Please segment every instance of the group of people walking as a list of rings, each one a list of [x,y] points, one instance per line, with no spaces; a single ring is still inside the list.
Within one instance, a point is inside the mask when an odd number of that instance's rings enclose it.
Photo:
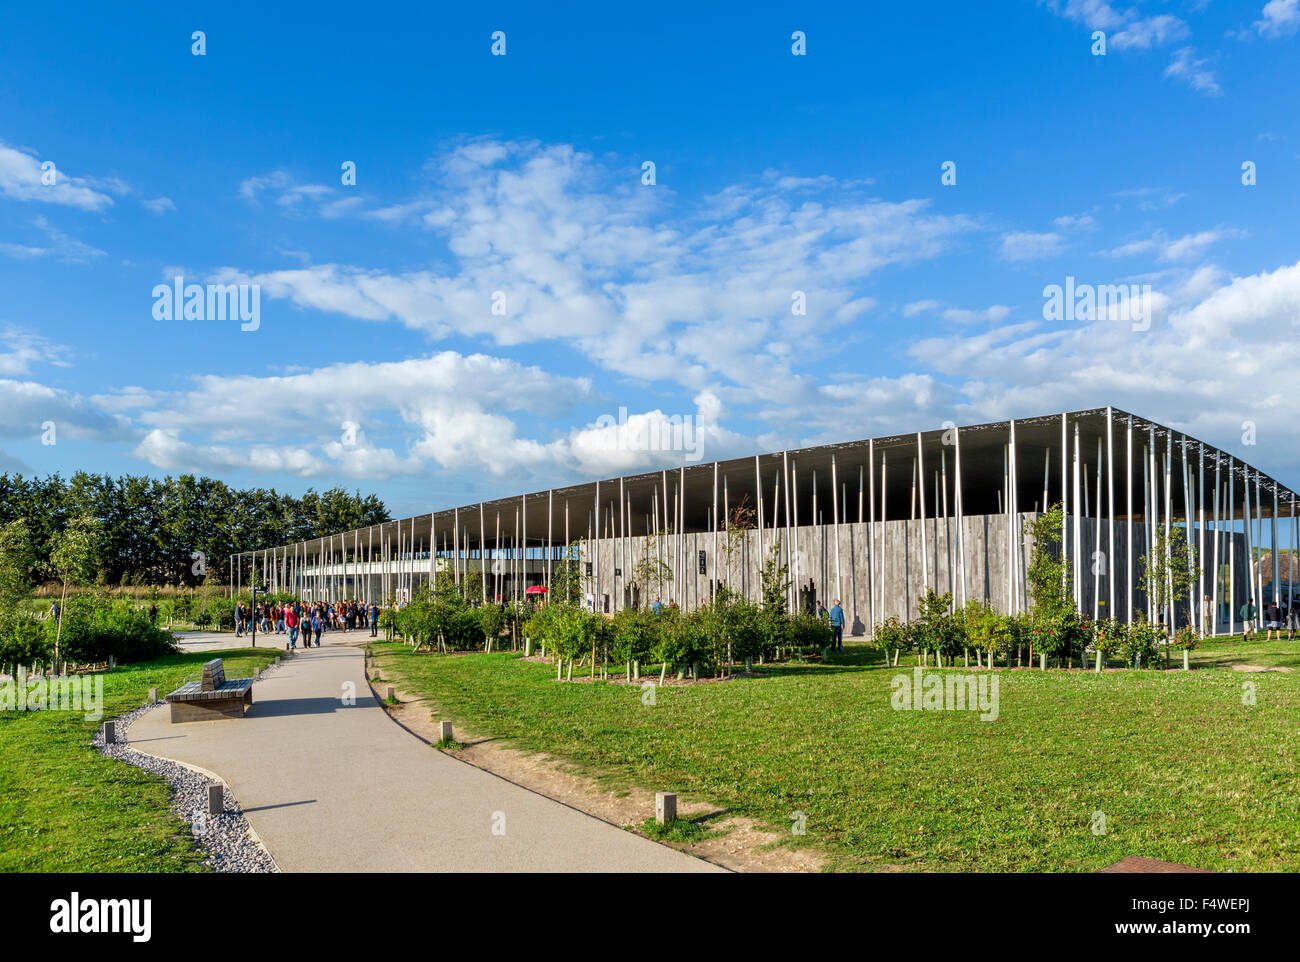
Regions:
[[[1282,640],[1282,632],[1287,631],[1286,640],[1294,640],[1300,632],[1300,596],[1294,596],[1289,605],[1281,604],[1275,599],[1264,606],[1263,618],[1268,640],[1273,640],[1275,630],[1278,640]],[[1260,613],[1254,603],[1254,599],[1250,598],[1241,608],[1239,614],[1243,623],[1243,641],[1256,632],[1256,618]]]
[[[307,602],[297,601],[282,604],[262,603],[246,606],[242,600],[235,606],[235,635],[240,638],[251,625],[268,634],[287,635],[290,650],[297,648],[300,636],[305,648],[320,647],[322,634],[331,630],[346,632],[369,628],[371,637],[377,637],[380,609],[377,603],[353,600],[334,602]]]

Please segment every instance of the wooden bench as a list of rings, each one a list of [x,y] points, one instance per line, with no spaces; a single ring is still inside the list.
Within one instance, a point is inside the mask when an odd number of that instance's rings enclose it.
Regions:
[[[218,658],[203,664],[201,681],[189,681],[165,697],[170,707],[172,723],[215,719],[225,717],[242,718],[246,710],[252,703],[253,678],[227,679],[222,660]]]

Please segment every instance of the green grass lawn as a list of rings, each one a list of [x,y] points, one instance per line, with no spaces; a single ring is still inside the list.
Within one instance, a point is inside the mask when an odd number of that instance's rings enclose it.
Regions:
[[[771,665],[757,678],[658,690],[655,706],[643,706],[640,689],[614,683],[557,683],[553,666],[523,661],[512,654],[414,655],[402,644],[375,643],[384,677],[430,698],[438,713],[477,735],[501,736],[519,748],[555,754],[614,787],[676,791],[769,824],[793,844],[810,844],[828,854],[832,869],[952,871],[1093,871],[1130,853],[1224,871],[1300,871],[1300,672],[1242,674],[1220,667],[1232,661],[1300,668],[1300,642],[1242,642],[1239,637],[1194,651],[1194,669],[1162,671],[1001,671],[998,720],[983,723],[975,712],[893,710],[891,679],[916,663],[902,658],[898,670],[883,667],[880,654],[855,644],[832,664]],[[806,813],[806,836],[790,834],[795,811]],[[1092,832],[1095,811],[1105,815],[1105,834]],[[1247,682],[1254,686],[1255,705],[1242,704]]]
[[[97,754],[89,742],[102,722],[86,721],[81,713],[69,711],[0,712],[0,872],[148,872],[205,870],[185,825],[169,811],[169,787],[161,779]],[[246,677],[275,659],[275,650],[239,650],[176,655],[134,665],[121,666],[104,676],[104,721],[130,711],[147,700],[149,688],[156,687],[163,696],[212,657],[222,657],[230,677]]]

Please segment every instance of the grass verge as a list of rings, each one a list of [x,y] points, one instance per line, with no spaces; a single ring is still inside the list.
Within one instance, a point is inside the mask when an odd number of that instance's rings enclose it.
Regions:
[[[169,787],[159,778],[98,754],[90,745],[91,738],[101,723],[133,710],[147,700],[149,688],[158,688],[162,697],[189,676],[195,676],[205,661],[222,656],[229,677],[246,677],[274,660],[278,653],[272,649],[241,649],[176,655],[118,668],[104,675],[103,720],[91,721],[72,711],[0,712],[0,872],[145,872],[204,871],[201,857],[183,823],[169,811]]]
[[[1300,765],[1300,671],[1243,674],[1223,667],[1235,663],[1300,668],[1300,642],[1242,642],[1239,638],[1211,642],[1193,654],[1194,671],[1182,672],[1179,653],[1173,671],[1000,670],[998,718],[984,723],[976,712],[893,710],[891,679],[911,674],[914,658],[885,669],[880,654],[852,643],[828,664],[754,666],[754,676],[716,684],[659,688],[651,705],[638,685],[556,682],[552,666],[501,654],[417,655],[401,643],[375,645],[384,673],[474,734],[500,736],[520,748],[561,757],[610,786],[672,791],[718,804],[779,831],[787,845],[815,845],[838,870],[1092,871],[1132,853],[1221,871],[1295,871],[1300,868],[1300,798],[1294,791],[1294,773]],[[806,817],[806,835],[792,834],[800,812]]]

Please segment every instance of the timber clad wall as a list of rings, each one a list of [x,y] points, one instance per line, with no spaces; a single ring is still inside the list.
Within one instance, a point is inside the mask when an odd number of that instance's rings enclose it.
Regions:
[[[1137,584],[1156,527],[1181,530],[1196,548],[1204,576],[1165,613],[1205,631],[1234,630],[1233,618],[1246,598],[1265,599],[1278,582],[1281,534],[1300,544],[1296,493],[1231,454],[1146,419],[1110,407],[870,439],[696,464],[462,505],[304,542],[246,552],[231,559],[230,594],[241,591],[244,577],[316,598],[405,599],[437,570],[449,570],[460,583],[468,572],[499,569],[482,592],[483,599],[519,597],[526,586],[544,585],[569,544],[592,566],[586,590],[593,608],[613,612],[632,602],[631,577],[653,531],[653,551],[673,572],[669,585],[640,587],[642,603],[656,595],[690,609],[707,600],[718,578],[751,599],[760,597],[760,567],[778,538],[792,588],[786,598],[791,605],[842,600],[854,634],[867,632],[889,615],[912,618],[926,586],[953,593],[955,604],[981,600],[1004,612],[1028,608],[1026,525],[1047,506],[1061,504],[1067,514],[1063,546],[1075,569],[1071,592],[1081,613],[1092,617],[1152,615]],[[1253,571],[1248,559],[1268,550],[1272,572]],[[1212,619],[1195,600],[1207,596],[1219,603]],[[727,535],[728,520],[750,529]]]
[[[798,529],[797,578],[795,582],[796,559],[783,531],[764,530],[761,556],[757,531],[740,532],[728,567],[724,535],[719,535],[719,557],[715,565],[712,532],[687,533],[680,563],[676,537],[654,539],[675,577],[658,593],[653,585],[641,591],[643,605],[659,593],[665,606],[672,600],[688,610],[710,600],[711,580],[717,578],[754,601],[761,596],[761,564],[779,538],[782,564],[789,565],[788,580],[797,584],[805,608],[819,600],[828,606],[837,598],[843,602],[849,634],[863,635],[890,615],[909,620],[918,616],[917,603],[927,584],[939,593],[952,592],[955,605],[979,600],[1003,612],[1026,610],[1030,601],[1025,576],[1031,558],[1033,541],[1025,535],[1017,552],[1008,548],[1012,535],[1006,514],[963,518],[965,550],[964,593],[955,518],[838,525],[839,559],[837,579],[834,526],[802,526]],[[1080,518],[1081,565],[1077,563],[1081,612],[1104,618],[1111,603],[1106,560],[1097,558],[1097,573],[1093,569],[1094,552],[1109,553],[1108,522],[1100,525],[1101,547],[1095,545],[1098,530],[1096,518]],[[617,539],[602,542],[599,548],[601,597],[594,599],[598,609],[618,610],[633,601],[629,575],[644,552],[647,538],[629,538],[624,549]],[[1127,524],[1121,520],[1114,525],[1115,618],[1128,620]],[[1140,588],[1141,557],[1149,551],[1144,527],[1137,523],[1133,528],[1132,579],[1133,617],[1146,616],[1146,599]],[[1244,540],[1239,536],[1233,539],[1238,598],[1249,591]],[[1229,536],[1220,535],[1220,563],[1226,570]],[[1039,515],[1020,514],[1021,530]],[[699,574],[698,553],[705,552],[706,574]],[[1009,570],[1017,553],[1020,561],[1015,576]],[[1180,623],[1186,618],[1185,602],[1178,609]],[[595,596],[594,570],[587,589]],[[1066,532],[1073,533],[1073,518],[1067,518]]]
[[[790,551],[795,539],[783,530],[763,530],[761,554],[757,529],[733,533],[729,565],[726,534],[719,534],[716,556],[712,532],[694,532],[678,537],[603,539],[599,547],[599,570],[584,578],[584,589],[597,610],[614,612],[632,604],[649,605],[658,593],[665,606],[674,602],[688,611],[709,600],[714,578],[754,601],[761,598],[761,565],[779,541],[781,564],[789,566],[788,580],[797,587],[804,608],[841,599],[850,635],[866,636],[886,617],[914,619],[927,584],[939,593],[952,592],[955,606],[979,600],[1003,612],[1027,610],[1030,600],[1025,578],[1034,542],[1024,535],[1018,552],[1007,549],[1012,540],[1008,515],[971,516],[962,520],[965,549],[964,595],[956,518],[839,524],[838,576],[833,525],[798,527],[798,553]],[[1080,611],[1091,617],[1106,617],[1112,600],[1108,581],[1109,523],[1080,517],[1081,563],[1076,563]],[[350,563],[304,568],[298,591],[311,598],[313,581],[322,574],[335,584],[325,597],[381,598],[385,564]],[[1130,592],[1126,521],[1114,524],[1114,617],[1128,621]],[[1244,537],[1220,534],[1219,563],[1226,576],[1231,551],[1239,601],[1251,595]],[[632,586],[631,572],[646,552],[648,543],[674,574],[663,586]],[[1141,558],[1149,550],[1145,526],[1133,524],[1132,617],[1149,616],[1140,584]],[[398,561],[397,566],[417,587],[428,582],[428,557]],[[545,561],[528,560],[526,584],[545,582]],[[1066,517],[1067,557],[1073,558],[1074,517]],[[506,599],[527,586],[512,584],[507,574],[503,586]],[[1187,620],[1187,603],[1182,601],[1175,610],[1179,624]],[[1226,593],[1221,591],[1220,620],[1228,620]],[[1021,532],[1038,514],[1018,515]],[[480,562],[473,558],[465,570],[478,572]],[[596,561],[588,545],[582,563]],[[1207,581],[1213,552],[1206,550]],[[703,552],[705,571],[700,574],[699,553]]]

